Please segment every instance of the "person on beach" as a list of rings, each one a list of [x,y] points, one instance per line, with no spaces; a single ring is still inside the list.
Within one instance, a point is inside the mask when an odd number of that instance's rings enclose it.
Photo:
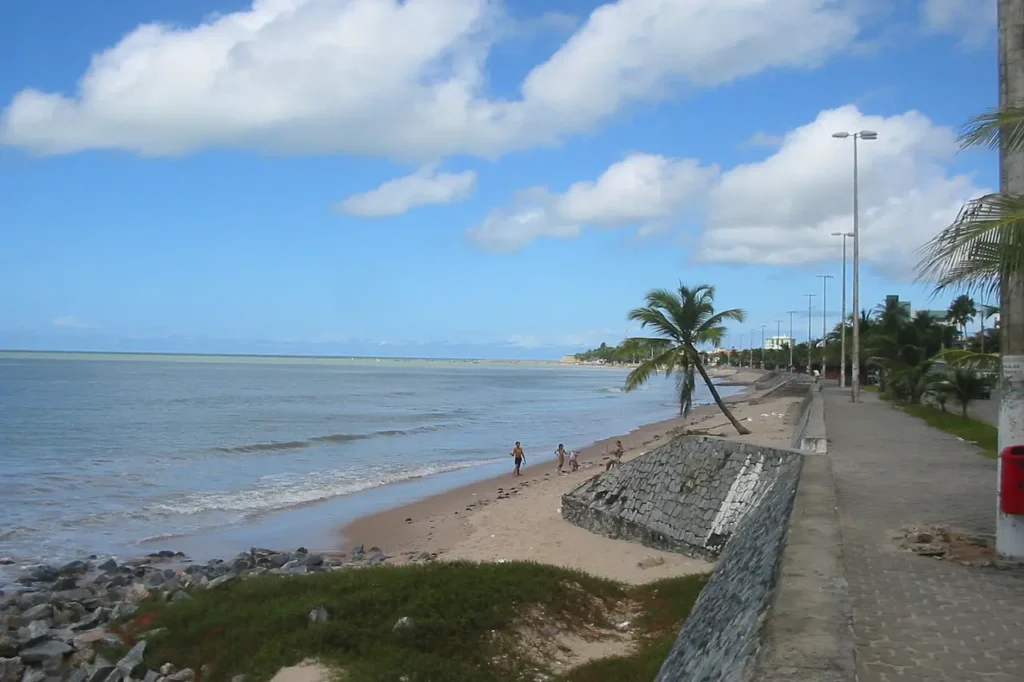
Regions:
[[[608,461],[606,465],[606,471],[610,470],[613,466],[617,467],[621,465],[621,459],[624,454],[624,448],[621,440],[616,440],[616,447],[612,454],[613,454],[613,458]]]
[[[520,442],[516,440],[515,446],[511,454],[514,459],[514,476],[521,476],[521,465],[525,460],[525,456]]]
[[[557,469],[557,473],[560,474],[564,473],[563,468],[565,460],[567,453],[564,448],[564,444],[559,444],[557,449],[555,452],[557,459],[558,464]]]
[[[578,451],[571,451],[569,454],[569,466],[571,471],[573,472],[577,471],[579,466],[578,461]]]

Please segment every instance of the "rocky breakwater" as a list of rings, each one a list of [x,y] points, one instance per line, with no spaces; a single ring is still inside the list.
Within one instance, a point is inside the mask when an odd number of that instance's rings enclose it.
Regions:
[[[361,545],[348,554],[324,555],[301,548],[291,553],[254,548],[229,560],[216,559],[205,564],[193,564],[181,553],[164,551],[124,562],[113,559],[76,561],[60,566],[40,565],[27,568],[16,576],[20,587],[11,594],[0,593],[0,682],[129,682],[134,679],[146,682],[192,682],[198,671],[176,668],[169,662],[157,670],[141,669],[147,639],[161,634],[159,629],[134,634],[134,644],[127,654],[115,661],[108,661],[101,652],[125,646],[117,625],[135,615],[143,601],[153,599],[172,602],[190,599],[190,591],[215,588],[232,580],[268,574],[292,576],[383,564],[391,558],[376,546],[366,551]],[[432,555],[412,553],[406,561],[432,560]]]

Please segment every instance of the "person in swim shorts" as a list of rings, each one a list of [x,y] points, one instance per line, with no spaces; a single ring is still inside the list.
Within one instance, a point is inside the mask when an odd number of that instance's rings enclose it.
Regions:
[[[606,465],[606,471],[610,470],[613,466],[617,467],[621,465],[621,459],[624,454],[624,448],[620,439],[616,443],[616,447],[612,454],[613,454],[613,458],[608,461]]]
[[[516,440],[515,446],[511,454],[514,459],[514,476],[521,476],[521,465],[525,460],[525,456],[520,442]]]

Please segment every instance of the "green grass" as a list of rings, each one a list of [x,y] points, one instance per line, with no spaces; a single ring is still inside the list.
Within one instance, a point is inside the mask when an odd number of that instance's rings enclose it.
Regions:
[[[976,444],[983,455],[993,459],[997,458],[998,446],[998,428],[985,422],[969,418],[924,405],[901,405],[908,414],[919,418],[936,428]]]
[[[167,632],[149,638],[144,664],[154,670],[166,661],[198,671],[209,666],[199,682],[224,681],[244,673],[254,682],[270,679],[277,670],[311,657],[345,672],[344,679],[351,682],[399,680],[404,675],[409,682],[447,681],[474,682],[533,679],[538,671],[551,673],[538,658],[530,636],[521,639],[526,621],[550,638],[562,633],[612,628],[617,614],[630,602],[640,610],[636,651],[628,656],[582,666],[563,679],[569,682],[652,680],[679,627],[698,596],[708,576],[689,576],[633,588],[578,572],[534,563],[513,562],[502,564],[441,563],[415,566],[362,568],[302,577],[265,576],[233,581],[216,589],[195,591],[191,600],[170,604],[147,603],[131,622],[121,625],[123,634],[165,627]],[[309,625],[308,613],[321,605],[333,614],[328,623]],[[404,615],[414,621],[411,628],[394,630],[395,622]]]

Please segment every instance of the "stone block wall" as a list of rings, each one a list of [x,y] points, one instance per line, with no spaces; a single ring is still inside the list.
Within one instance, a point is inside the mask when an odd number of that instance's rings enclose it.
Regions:
[[[780,475],[798,471],[799,454],[791,451],[701,436],[683,436],[675,439],[645,455],[587,481],[562,497],[562,516],[571,523],[606,536],[630,540],[652,547],[707,558],[716,558],[744,519],[773,490]]]

